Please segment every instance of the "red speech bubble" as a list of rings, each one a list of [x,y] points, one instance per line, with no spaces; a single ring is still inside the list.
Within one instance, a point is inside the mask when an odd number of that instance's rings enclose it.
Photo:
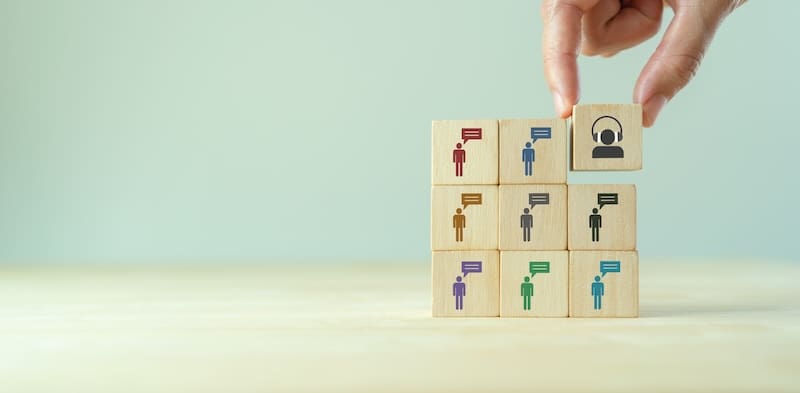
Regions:
[[[462,138],[465,145],[469,140],[482,140],[482,128],[462,128],[461,133]]]

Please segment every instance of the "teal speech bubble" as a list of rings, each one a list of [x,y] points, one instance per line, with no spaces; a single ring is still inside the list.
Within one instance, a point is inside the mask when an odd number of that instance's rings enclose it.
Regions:
[[[603,277],[608,273],[619,273],[621,270],[621,261],[600,261],[600,271]]]
[[[550,273],[550,261],[529,261],[529,270],[532,278],[536,273]]]

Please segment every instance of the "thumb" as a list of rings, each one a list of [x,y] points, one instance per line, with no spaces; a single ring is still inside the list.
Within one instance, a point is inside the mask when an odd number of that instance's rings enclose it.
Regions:
[[[648,127],[652,126],[664,105],[694,77],[719,24],[727,13],[725,12],[706,14],[690,7],[675,8],[675,15],[666,32],[661,42],[643,69],[636,84],[634,91],[634,102],[643,105],[643,126]]]

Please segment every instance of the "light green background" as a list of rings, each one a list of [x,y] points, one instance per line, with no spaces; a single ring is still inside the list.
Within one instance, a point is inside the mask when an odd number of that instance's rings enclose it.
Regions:
[[[539,1],[89,1],[2,1],[0,6],[0,262],[118,261],[429,260],[429,128],[431,119],[549,117],[554,112],[541,71]],[[774,257],[795,260],[799,218],[797,161],[800,139],[796,122],[799,60],[795,50],[800,3],[792,1],[751,1],[731,16],[720,30],[696,80],[667,107],[655,128],[646,131],[643,172],[570,174],[570,182],[636,182],[639,193],[639,247],[644,257]],[[656,43],[656,39],[611,59],[582,59],[583,102],[630,102],[635,78]]]

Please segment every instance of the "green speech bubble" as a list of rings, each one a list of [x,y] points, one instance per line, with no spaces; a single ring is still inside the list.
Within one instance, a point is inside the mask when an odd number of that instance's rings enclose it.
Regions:
[[[529,264],[529,270],[532,278],[536,273],[550,273],[550,261],[530,261]]]

